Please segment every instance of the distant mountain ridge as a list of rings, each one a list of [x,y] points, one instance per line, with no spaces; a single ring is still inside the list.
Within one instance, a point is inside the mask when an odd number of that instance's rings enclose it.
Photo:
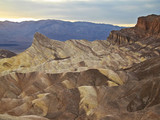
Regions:
[[[2,49],[0,49],[0,59],[5,58],[9,58],[15,56],[16,54],[10,51]]]
[[[40,20],[38,21],[33,21],[15,22],[3,21],[5,22],[0,22],[0,48],[12,50],[12,51],[16,52],[18,52],[14,50],[22,51],[26,49],[31,45],[33,37],[36,32],[39,32],[47,36],[52,39],[63,41],[73,39],[85,39],[90,41],[97,40],[105,40],[109,34],[111,30],[119,30],[124,27],[121,27],[115,26],[108,24],[99,24],[88,22],[70,22],[58,20]]]

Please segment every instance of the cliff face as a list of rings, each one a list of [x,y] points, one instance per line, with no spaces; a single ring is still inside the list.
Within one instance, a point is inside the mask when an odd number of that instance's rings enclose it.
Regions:
[[[122,29],[119,31],[112,31],[109,36],[108,39],[109,40],[113,43],[123,45],[123,44],[125,45],[130,44],[136,41],[140,41],[144,39],[144,38],[156,36],[156,37],[160,37],[159,35],[160,31],[160,16],[158,15],[148,15],[150,16],[140,17],[139,17],[136,25],[134,26],[136,27],[130,28]]]
[[[128,120],[135,120],[139,119],[144,120],[160,120],[160,81],[160,73],[159,75],[160,67],[160,43],[159,34],[155,32],[150,33],[148,28],[146,31],[138,21],[136,27],[132,28],[123,29],[119,31],[112,31],[108,40],[99,40],[91,42],[84,40],[68,40],[63,42],[55,40],[52,40],[39,33],[35,33],[32,45],[27,50],[20,54],[10,58],[5,58],[0,60],[0,119],[2,118],[6,120],[11,118],[16,120],[20,119],[39,120],[37,119],[48,120]],[[150,16],[146,16],[153,24],[155,19],[151,19]],[[17,117],[11,117],[13,116],[19,116]]]
[[[152,57],[159,56],[160,52],[160,47],[159,49],[160,43],[160,16],[158,15],[148,15],[150,16],[143,17],[139,17],[136,26],[132,28],[121,29],[120,31],[112,31],[109,36],[107,40],[111,43],[111,44],[121,46],[119,47],[124,47],[129,49],[132,51],[140,53],[143,57],[148,58]]]
[[[136,28],[146,32],[147,33],[151,35],[159,34],[160,32],[160,16],[156,15],[150,15],[146,17],[140,17],[139,16],[138,21],[135,27]]]
[[[138,36],[133,36],[137,34],[135,32],[132,28],[128,28],[126,29],[122,29],[119,31],[111,31],[111,32],[108,38],[108,41],[110,41],[110,43],[120,45],[125,45],[130,44],[136,41],[138,39],[136,37]]]

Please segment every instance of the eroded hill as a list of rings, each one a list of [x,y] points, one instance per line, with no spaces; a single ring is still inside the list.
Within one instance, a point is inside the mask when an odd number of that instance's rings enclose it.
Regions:
[[[136,26],[132,28],[123,29],[119,31],[112,31],[108,39],[109,40],[99,40],[91,42],[84,40],[68,40],[64,42],[52,40],[39,33],[35,34],[32,46],[22,53],[11,58],[5,58],[0,60],[0,107],[0,118],[4,118],[4,120],[11,119],[24,119],[35,120],[39,119],[50,120],[160,120],[160,76],[159,72],[160,68],[160,49],[160,20],[160,16],[156,15],[150,15],[145,17],[140,17]]]

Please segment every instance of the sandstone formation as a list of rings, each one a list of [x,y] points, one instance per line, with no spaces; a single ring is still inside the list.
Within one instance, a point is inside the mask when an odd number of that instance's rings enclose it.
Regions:
[[[160,47],[159,26],[159,16],[155,15],[151,15],[146,17],[140,17],[136,26],[132,28],[123,29],[119,31],[112,31],[108,39],[109,40],[99,40],[91,42],[84,40],[68,40],[64,42],[52,40],[39,33],[36,33],[32,44],[27,50],[20,54],[10,58],[4,58],[0,60],[0,119],[5,120],[17,120],[21,119],[32,120],[160,120],[160,73],[159,75],[160,67]],[[156,24],[156,28],[154,28],[154,24]]]
[[[150,15],[146,17],[139,17],[138,20],[137,25],[135,27],[140,30],[142,30],[149,34],[153,35],[158,34],[160,34],[160,16],[156,15],[152,14],[154,15]]]
[[[160,50],[160,16],[156,15],[150,15],[146,17],[139,17],[138,20],[137,24],[132,28],[121,29],[120,31],[112,31],[110,35],[107,40],[111,42],[110,43],[115,45],[116,44],[122,47],[123,46],[128,49],[132,51],[137,52],[141,54],[141,57],[147,58],[159,56]]]
[[[5,58],[9,58],[15,56],[16,54],[10,51],[2,49],[0,49],[0,59]]]
[[[95,41],[91,42],[84,40],[70,40],[63,42],[55,40],[52,40],[43,35],[39,33],[35,33],[34,40],[32,46],[22,53],[14,57],[7,59],[2,59],[0,62],[1,67],[0,69],[1,75],[3,75],[14,72],[25,72],[23,73],[37,71],[49,73],[55,73],[80,71],[97,68],[100,69],[117,69],[124,68],[130,66],[134,63],[138,63],[142,61],[141,55],[139,53],[135,53],[124,48],[120,48],[117,46],[110,46],[109,48],[109,44],[108,41],[104,40]]]

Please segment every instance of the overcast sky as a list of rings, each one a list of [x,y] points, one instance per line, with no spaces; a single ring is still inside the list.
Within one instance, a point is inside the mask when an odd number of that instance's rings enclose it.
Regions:
[[[0,20],[9,19],[16,19],[18,18],[23,20],[24,18],[27,19],[57,19],[61,20],[78,21],[87,21],[103,23],[116,24],[135,24],[137,20],[137,17],[152,14],[160,14],[160,0],[0,0]]]

